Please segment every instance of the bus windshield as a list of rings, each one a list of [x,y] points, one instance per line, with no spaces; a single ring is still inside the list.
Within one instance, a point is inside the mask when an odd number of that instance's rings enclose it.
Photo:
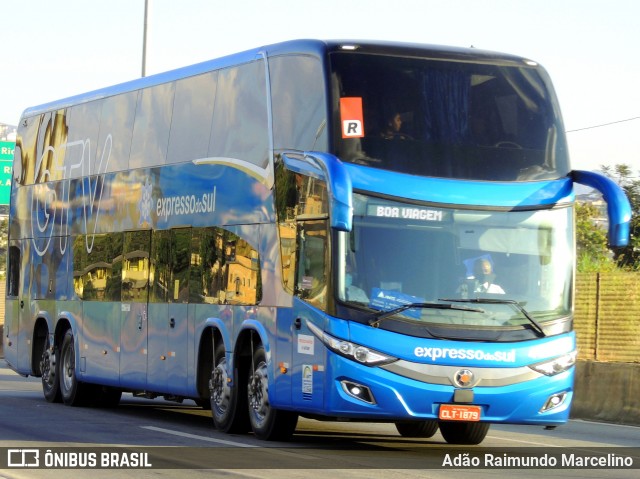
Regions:
[[[572,285],[572,224],[570,207],[531,211],[480,211],[407,204],[356,194],[354,204],[354,223],[352,232],[341,233],[339,271],[337,281],[339,299],[349,305],[376,313],[390,311],[386,318],[437,324],[456,324],[465,326],[518,327],[566,317],[570,314]],[[436,307],[431,303],[456,306],[452,307]]]
[[[544,71],[532,62],[489,63],[438,60],[341,52],[331,54],[334,126],[333,133],[335,154],[344,161],[395,171],[426,176],[466,179],[509,181],[525,181],[562,178],[569,172],[568,156],[560,114],[551,85]]]

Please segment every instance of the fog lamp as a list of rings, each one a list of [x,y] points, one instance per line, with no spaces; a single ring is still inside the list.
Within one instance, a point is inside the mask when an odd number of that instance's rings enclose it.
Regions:
[[[369,404],[376,404],[375,400],[371,391],[368,387],[351,381],[344,380],[340,382],[345,393],[352,397],[365,402]]]
[[[562,393],[557,393],[550,396],[545,403],[539,412],[545,412],[558,407],[562,405],[565,401],[567,397],[567,392],[560,392]]]

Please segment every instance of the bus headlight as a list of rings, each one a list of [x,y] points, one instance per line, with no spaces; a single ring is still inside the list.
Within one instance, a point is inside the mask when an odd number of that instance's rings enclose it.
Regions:
[[[561,373],[569,369],[575,365],[577,351],[574,351],[555,358],[531,365],[528,367],[538,372],[547,376],[553,376]]]
[[[369,366],[373,366],[383,364],[387,364],[398,360],[395,357],[389,356],[374,350],[358,344],[336,338],[326,333],[312,323],[306,322],[312,333],[318,337],[329,349],[344,357]]]

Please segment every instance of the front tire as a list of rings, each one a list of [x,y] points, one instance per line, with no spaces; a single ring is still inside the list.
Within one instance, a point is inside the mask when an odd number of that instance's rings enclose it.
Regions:
[[[438,422],[434,420],[429,420],[425,421],[404,421],[395,423],[396,428],[400,435],[404,437],[417,438],[430,438],[435,435],[438,429]]]
[[[248,379],[248,406],[250,423],[255,436],[262,440],[273,441],[284,441],[289,439],[295,430],[299,416],[293,412],[275,409],[270,404],[268,394],[268,371],[265,351],[263,346],[259,346],[254,352],[251,370]]]
[[[81,406],[87,404],[89,397],[89,386],[77,380],[76,374],[75,351],[74,338],[72,330],[68,329],[65,333],[60,351],[60,379],[59,383],[61,396],[64,404],[71,406]]]
[[[490,423],[476,422],[440,422],[439,426],[441,434],[447,442],[451,444],[470,445],[476,445],[481,443],[486,436],[490,427]]]

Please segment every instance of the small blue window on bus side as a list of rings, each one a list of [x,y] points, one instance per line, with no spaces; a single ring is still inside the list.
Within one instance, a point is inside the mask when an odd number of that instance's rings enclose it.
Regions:
[[[175,87],[175,82],[157,85],[140,91],[138,97],[129,162],[129,168],[133,169],[148,166],[155,166],[164,164],[166,160],[168,141],[172,115]]]
[[[106,172],[122,171],[128,168],[134,122],[138,95],[138,90],[106,98],[103,102],[100,123],[100,131],[97,144],[95,160],[91,169],[91,174]]]
[[[167,164],[189,161],[206,157],[209,144],[209,139],[212,123],[217,84],[217,71],[179,80],[176,84],[175,95],[167,156]]]
[[[328,139],[326,124],[326,101],[323,70],[319,59],[311,56],[293,55],[276,56],[269,59],[270,84],[271,88],[274,141],[274,150],[327,151]]]
[[[97,173],[104,146],[100,148],[99,141],[100,123],[103,104],[103,99],[77,105],[70,108],[66,119],[68,126],[67,145],[56,152],[56,156],[60,157],[57,161],[59,165],[64,160],[65,169],[57,168],[67,172],[67,178],[79,178],[86,175]],[[106,167],[106,158],[102,165]],[[106,153],[110,154],[109,146]]]
[[[208,153],[208,157],[219,157],[251,163],[260,167],[265,167],[269,161],[269,137],[266,92],[265,70],[263,61],[255,61],[240,66],[228,68],[219,71],[213,120]]]

